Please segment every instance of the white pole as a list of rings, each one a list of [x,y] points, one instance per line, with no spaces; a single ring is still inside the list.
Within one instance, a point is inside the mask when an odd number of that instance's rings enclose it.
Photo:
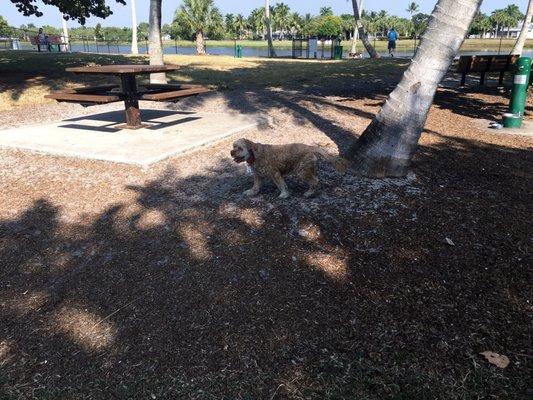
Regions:
[[[132,24],[132,36],[131,53],[134,54],[138,54],[137,30],[137,26],[136,5],[136,0],[130,0],[131,2],[131,11],[132,21],[131,26]]]
[[[69,37],[67,23],[66,19],[63,16],[62,19],[63,36],[64,50],[65,51],[69,51]]]

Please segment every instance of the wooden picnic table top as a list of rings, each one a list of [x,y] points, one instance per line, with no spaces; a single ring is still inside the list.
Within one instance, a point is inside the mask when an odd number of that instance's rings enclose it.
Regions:
[[[109,65],[97,66],[75,67],[66,68],[66,72],[94,74],[110,74],[114,75],[131,74],[137,74],[152,73],[174,71],[180,68],[176,65]]]

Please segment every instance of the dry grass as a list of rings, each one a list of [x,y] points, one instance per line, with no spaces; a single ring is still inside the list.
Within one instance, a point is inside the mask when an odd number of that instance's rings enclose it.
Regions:
[[[240,59],[222,56],[207,56],[203,57],[182,55],[165,56],[165,62],[181,66],[180,70],[169,75],[170,80],[201,83],[220,90],[270,86],[274,87],[291,83],[296,87],[308,87],[321,84],[324,79],[338,79],[358,73],[363,78],[372,71],[381,71],[384,75],[407,64],[402,60],[383,60],[378,64],[370,60],[362,60],[355,62],[351,60],[332,61],[301,60],[252,58]],[[143,56],[77,54],[53,54],[9,51],[0,53],[0,110],[9,110],[17,107],[54,101],[46,100],[43,96],[51,91],[66,87],[82,86],[89,84],[110,82],[113,78],[69,74],[64,72],[66,67],[88,65],[139,63],[147,63],[147,58]]]

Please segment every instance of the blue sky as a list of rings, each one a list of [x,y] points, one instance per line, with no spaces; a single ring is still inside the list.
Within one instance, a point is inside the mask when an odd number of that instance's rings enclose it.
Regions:
[[[47,24],[57,26],[61,24],[59,12],[56,7],[41,5],[40,9],[44,12],[44,16],[40,18],[34,17],[25,17],[17,11],[14,5],[8,0],[0,0],[0,15],[7,19],[9,24],[17,27],[23,24],[33,23],[38,26]],[[336,14],[351,13],[351,2],[344,0],[283,0],[293,11],[297,11],[303,14],[308,13],[317,14],[321,6],[331,6]],[[87,26],[94,26],[99,22],[105,26],[128,26],[130,22],[130,12],[129,7],[118,4],[113,0],[107,0],[115,14],[104,20],[90,17],[87,22]],[[264,5],[264,0],[214,0],[223,14],[230,13],[248,15],[252,9]],[[390,14],[401,16],[408,16],[405,10],[409,0],[365,0],[365,7],[374,10],[386,9]],[[482,11],[488,13],[497,8],[502,8],[509,4],[517,4],[524,13],[528,0],[483,0]],[[170,23],[175,10],[181,2],[180,0],[163,0],[163,23]],[[148,17],[149,0],[137,0],[138,22],[147,21]],[[421,12],[430,13],[437,0],[417,0]],[[77,22],[71,21],[69,26],[77,26]],[[271,0],[271,4],[276,4],[277,0]]]

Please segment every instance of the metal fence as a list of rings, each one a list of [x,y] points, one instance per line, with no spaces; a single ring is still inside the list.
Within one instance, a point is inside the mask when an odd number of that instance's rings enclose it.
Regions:
[[[9,35],[0,35],[0,49],[25,50],[31,50],[55,52],[55,51],[62,52],[66,51],[117,54],[131,54],[131,40],[126,40],[117,37],[93,36],[94,37],[72,35],[66,36],[62,34],[43,32],[43,37],[39,38],[39,31],[27,29],[9,27]],[[138,49],[139,53],[148,53],[148,38],[138,40]],[[178,42],[175,40],[175,45],[171,47],[178,53]]]

